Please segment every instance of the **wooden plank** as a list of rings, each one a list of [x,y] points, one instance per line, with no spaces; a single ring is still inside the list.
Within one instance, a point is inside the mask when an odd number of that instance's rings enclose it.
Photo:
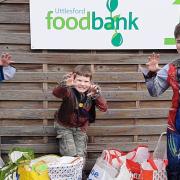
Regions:
[[[29,12],[0,12],[0,23],[3,24],[3,23],[6,24],[29,24],[30,21]]]
[[[107,101],[108,105],[108,108],[111,109],[131,109],[136,108],[136,101],[109,101],[107,98],[108,103]],[[53,102],[58,104],[55,104],[57,105],[51,108],[53,108],[57,107],[59,102]]]
[[[150,142],[132,142],[124,143],[126,142],[112,143],[105,144],[101,143],[102,144],[98,143],[99,144],[93,143],[88,143],[88,146],[87,151],[90,152],[101,152],[105,149],[109,149],[113,148],[122,150],[123,151],[130,151],[137,147],[137,146],[142,145],[146,145],[149,147],[149,151],[153,151],[157,143],[157,142],[152,141]],[[49,143],[45,144],[1,144],[1,149],[2,153],[8,153],[11,148],[14,147],[19,147],[30,148],[34,149],[35,153],[58,153],[58,145],[53,143],[49,144]]]
[[[16,69],[20,72],[42,72],[43,69],[41,64],[16,64],[15,67],[16,65]]]
[[[95,136],[97,137],[92,136],[93,138],[94,142],[93,140],[93,143],[104,143],[115,142],[119,143],[117,142],[133,142],[134,138],[133,137],[135,136],[131,135],[129,136],[125,136],[121,135],[123,136]],[[145,142],[147,139],[144,140],[144,141]],[[141,136],[144,137],[144,135]],[[89,137],[90,139],[91,137],[91,136]],[[3,139],[5,138],[3,137],[2,137]],[[9,138],[11,138],[10,136]],[[15,138],[17,138],[16,136]]]
[[[28,108],[33,109],[38,108],[36,109],[41,109],[42,101],[35,101],[30,100],[26,101],[22,100],[14,101],[9,101],[3,100],[5,101],[0,101],[0,107],[2,108],[6,108],[10,109],[14,108],[18,109],[21,107],[24,109]],[[129,101],[123,102],[125,101],[112,101],[107,99],[108,103],[108,108],[111,109],[132,109],[137,108],[135,102]],[[145,105],[140,103],[140,107],[143,108],[149,108],[153,107],[154,109],[157,108],[161,107],[165,108],[169,108],[171,105],[171,101],[147,101],[151,103]],[[48,108],[51,109],[58,108],[62,102],[62,101],[60,98],[59,101],[48,101]],[[38,105],[39,103],[39,107],[36,106],[36,104]],[[18,105],[17,103],[18,101]]]
[[[101,65],[92,65],[90,66],[94,66],[93,71],[96,72],[137,72],[138,66],[139,65],[131,65],[121,64],[105,65],[99,64]],[[59,72],[57,71],[66,72],[71,72],[72,70],[75,66],[76,65],[72,65],[66,64],[67,65],[58,64],[54,64],[56,65],[49,64],[48,67],[49,72]]]
[[[101,152],[106,149],[118,149],[122,151],[131,151],[136,148],[140,145],[143,145],[148,146],[149,150],[150,151],[154,151],[154,150],[156,146],[157,142],[152,141],[150,142],[128,142],[124,143],[126,142],[110,143],[105,143],[107,144],[101,143],[90,143],[89,142],[87,151],[90,152]],[[164,146],[166,142],[163,142],[162,145]]]
[[[8,119],[46,119],[46,117],[51,118],[49,117],[53,118],[53,116],[54,112],[49,113],[48,110],[38,109],[33,109],[35,110],[29,109],[2,109],[0,112],[0,116],[3,120],[3,118]]]
[[[118,72],[120,73],[114,72],[97,72],[99,73],[95,73],[93,77],[94,81],[94,82],[103,83],[111,83],[130,82],[143,82],[145,81],[143,77],[142,73],[138,72],[132,72],[124,73]],[[60,82],[65,74],[66,73],[56,72],[46,72],[48,73],[42,72],[17,72],[14,78],[7,82]]]
[[[135,91],[137,90],[136,86],[137,88],[137,83],[135,82],[133,83],[99,83],[99,84],[102,89],[102,91]],[[54,88],[55,87],[57,86],[57,83],[48,83],[49,90],[52,91]],[[144,82],[140,83],[143,85],[143,89],[141,90],[147,91],[147,87],[145,83]],[[10,84],[14,84],[12,83],[4,83],[4,86]],[[1,85],[0,88],[1,90]]]
[[[155,135],[159,134],[162,132],[166,131],[167,126],[165,125],[130,125],[126,126],[92,126],[88,127],[88,131],[87,132],[88,136],[115,136],[124,135],[122,136],[129,135],[150,135],[148,134]],[[29,125],[31,126],[0,126],[0,136],[46,136],[55,136],[56,134],[55,128],[52,126],[35,126]]]
[[[3,85],[4,86],[0,85],[0,89],[1,91],[12,90],[12,89],[15,90],[34,90],[32,91],[37,90],[42,90],[42,86],[41,83],[26,83],[28,82],[21,83],[21,82],[17,84],[18,83],[5,83],[4,81]],[[54,86],[55,88],[55,85]]]
[[[108,100],[106,101],[116,101],[120,102],[133,101],[138,101],[136,100],[145,101],[154,101],[167,100],[171,100],[172,95],[172,91],[170,90],[168,90],[162,95],[158,97],[151,97],[147,91],[102,91],[103,96]],[[52,101],[60,101],[60,99],[55,97],[52,95],[52,91],[44,92],[41,90],[9,90],[3,91],[5,90],[0,90],[0,100],[9,100],[7,101],[14,100],[20,100],[37,101],[41,100],[41,101],[45,100]]]
[[[5,0],[0,3],[2,4],[21,4],[26,3],[24,4],[29,4],[29,0]]]
[[[167,108],[171,107],[172,103],[172,101],[171,100],[167,101],[163,101],[159,100],[161,101],[157,101],[151,100],[153,101],[140,101],[140,107],[143,108],[151,108],[149,107],[157,108],[162,107]]]
[[[152,108],[148,109],[110,109],[105,113],[99,111],[97,114],[97,118],[108,119],[112,119],[135,118],[162,118],[167,117],[168,112],[169,108],[156,108],[158,109]]]
[[[17,109],[39,109],[43,108],[42,103],[42,101],[0,101],[0,109],[12,109],[16,108]]]
[[[138,66],[139,65],[134,65],[130,64],[132,65],[121,64],[119,65],[117,64],[113,65],[115,64],[109,65],[104,65],[100,64],[102,65],[94,65],[94,71],[97,72],[137,72]],[[63,66],[61,65],[51,65],[51,67],[53,70],[58,71],[58,69],[56,68],[61,67]]]
[[[24,136],[22,137],[27,136],[55,136],[55,130],[53,126],[43,126],[43,125],[41,126],[37,125],[39,126],[35,126],[29,125],[31,126],[0,126],[0,136]]]
[[[170,90],[167,91],[160,96],[158,97],[151,97],[148,91],[147,90],[145,91],[102,91],[103,96],[109,101],[121,101],[119,102],[124,101],[122,102],[127,101],[139,101],[137,100],[144,101],[152,101],[167,100],[171,100],[172,96],[172,91]],[[50,93],[49,96],[47,97],[50,97]]]
[[[24,45],[28,44],[29,46],[30,42],[30,38],[29,33],[1,33],[0,36],[0,43],[3,44],[26,44]]]
[[[0,4],[0,12],[2,13],[3,12],[5,16],[8,12],[9,13],[14,12],[12,13],[17,12],[24,12],[29,14],[29,5],[27,4],[21,3],[23,4]],[[3,1],[3,0],[0,1],[0,2]]]
[[[45,99],[44,95],[42,91],[33,91],[29,90],[25,91],[24,90],[20,91],[22,90],[6,91],[0,90],[0,100],[34,100],[32,101],[36,100],[37,97],[37,100],[41,100]]]
[[[147,59],[150,54],[119,54],[121,53],[116,54],[110,53],[104,54],[100,54],[80,53],[71,53],[73,52],[65,53],[49,53],[45,54],[41,53],[14,53],[13,51],[13,58],[16,62],[17,63],[27,63],[56,64],[105,64],[109,65],[116,64],[126,64],[130,65],[145,64],[147,61]],[[160,64],[166,64],[170,62],[174,59],[179,59],[178,54],[174,53],[164,54],[162,52],[160,60]],[[11,34],[6,34],[6,38]],[[8,43],[11,44],[11,42]]]
[[[0,24],[0,33],[5,33],[9,32],[14,33],[29,33],[30,31],[30,26],[27,24]]]
[[[40,101],[40,100],[42,101],[47,99],[47,95],[49,94],[50,95],[50,93],[48,93],[48,94],[43,92],[44,91],[36,90],[18,90],[10,91],[12,90],[8,91],[0,90],[0,100],[16,100],[20,101],[21,100],[25,100]]]
[[[142,108],[140,109],[108,109],[108,111],[107,112],[103,112],[97,111],[97,119],[119,119],[138,118],[163,118],[167,117],[168,112],[169,108]],[[0,113],[0,117],[6,119],[53,119],[55,111],[57,110],[53,109],[47,109],[49,110],[41,109],[1,109]]]
[[[1,152],[4,153],[8,153],[11,148],[16,147],[32,148],[35,152],[36,153],[58,153],[58,148],[57,144],[1,144]]]
[[[5,52],[9,53],[13,55],[15,51],[17,53],[18,51],[19,53],[22,52],[20,53],[24,52],[22,53],[27,52],[25,53],[32,51],[30,49],[30,45],[23,45],[19,44],[21,45],[13,44],[0,44],[0,52]],[[14,55],[13,58],[14,60]]]
[[[14,120],[8,119],[0,119],[0,126],[41,126],[42,124],[42,120],[38,119],[30,120],[27,121],[27,119]],[[53,121],[54,122],[52,119],[51,123],[49,120],[49,125],[53,125]]]
[[[118,136],[135,135],[150,135],[148,134],[155,135],[160,134],[162,132],[166,131],[167,127],[167,125],[129,125],[127,126],[90,126],[88,129],[87,134],[90,136]]]

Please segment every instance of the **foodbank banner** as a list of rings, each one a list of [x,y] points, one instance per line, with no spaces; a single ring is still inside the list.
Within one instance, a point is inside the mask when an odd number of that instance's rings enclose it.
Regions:
[[[37,0],[30,0],[30,12],[31,34],[31,48],[34,49],[175,49],[174,28],[180,19],[180,0],[103,0]]]

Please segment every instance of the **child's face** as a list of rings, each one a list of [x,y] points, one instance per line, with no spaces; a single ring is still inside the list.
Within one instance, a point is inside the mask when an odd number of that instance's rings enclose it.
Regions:
[[[179,35],[176,39],[176,48],[178,53],[180,53],[180,37]]]
[[[74,81],[74,86],[77,91],[81,93],[84,93],[85,92],[90,88],[91,84],[90,77],[80,76],[81,75],[76,75]]]

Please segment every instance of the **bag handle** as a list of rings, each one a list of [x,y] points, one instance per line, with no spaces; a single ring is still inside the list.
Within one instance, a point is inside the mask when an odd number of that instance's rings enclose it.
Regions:
[[[157,153],[158,149],[159,146],[162,139],[162,135],[163,136],[167,134],[166,132],[162,132],[159,138],[154,151],[153,153],[153,157],[154,159],[154,155]]]
[[[111,155],[110,155],[109,151],[113,150],[112,151],[114,152],[114,155],[118,162],[121,164],[122,162],[120,158],[122,156],[122,152],[121,151],[117,149],[108,149],[106,153],[107,157],[108,155],[107,154],[109,153],[109,162],[112,166],[112,160],[113,160]],[[117,152],[121,153],[121,156],[118,155]]]
[[[140,145],[133,150],[128,153],[134,152],[134,156],[133,154],[132,158],[130,158],[130,160],[134,160],[134,159],[137,154],[137,152],[138,148],[143,147],[147,148],[149,146],[144,145]]]
[[[147,163],[148,161],[149,163],[153,169],[154,170],[158,170],[158,169],[153,159],[148,159]]]
[[[80,159],[80,157],[76,157],[75,159],[70,162],[70,164],[74,164],[73,163]]]

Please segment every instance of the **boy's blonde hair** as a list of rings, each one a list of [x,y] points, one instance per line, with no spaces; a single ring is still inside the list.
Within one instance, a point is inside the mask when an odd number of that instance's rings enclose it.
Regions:
[[[90,80],[92,80],[92,73],[90,65],[79,65],[75,67],[73,73],[74,73],[78,75],[86,77],[90,77]]]

